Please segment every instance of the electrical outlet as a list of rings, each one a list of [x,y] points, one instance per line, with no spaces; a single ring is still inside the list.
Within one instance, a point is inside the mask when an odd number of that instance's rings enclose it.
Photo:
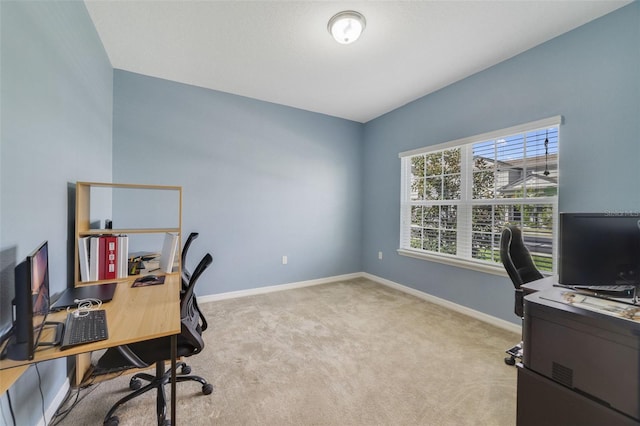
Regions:
[[[378,259],[381,260],[383,259],[383,255],[382,251],[379,251],[378,254]]]
[[[282,263],[283,265],[287,265],[288,261],[288,257],[285,255],[283,256],[282,257]]]

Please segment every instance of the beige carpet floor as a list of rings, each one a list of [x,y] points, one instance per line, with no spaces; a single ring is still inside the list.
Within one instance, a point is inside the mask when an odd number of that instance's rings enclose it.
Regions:
[[[365,279],[358,279],[286,291],[201,304],[210,324],[205,334],[206,347],[202,354],[186,359],[195,373],[206,377],[215,387],[213,395],[204,396],[198,383],[178,383],[177,424],[192,425],[514,425],[516,409],[516,369],[503,364],[504,350],[520,339],[517,335]],[[82,390],[83,399],[60,425],[99,425],[110,405],[128,391],[128,375]],[[155,425],[155,395],[149,395],[127,403],[118,412],[122,425]]]

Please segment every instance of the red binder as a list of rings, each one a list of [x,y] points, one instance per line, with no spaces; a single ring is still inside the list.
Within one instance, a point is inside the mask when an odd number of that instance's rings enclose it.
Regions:
[[[113,279],[117,278],[117,236],[102,236],[100,239],[100,244],[101,248],[104,247],[103,255],[103,262],[101,270],[103,275],[98,279]]]

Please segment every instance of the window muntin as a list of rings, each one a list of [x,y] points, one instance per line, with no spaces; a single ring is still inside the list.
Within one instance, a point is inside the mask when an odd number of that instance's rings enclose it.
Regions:
[[[403,168],[402,220],[400,249],[428,255],[448,256],[494,265],[500,262],[499,249],[500,234],[507,224],[516,224],[522,228],[525,241],[539,269],[548,272],[554,272],[554,231],[557,213],[559,119],[551,125],[520,129],[519,133],[500,135],[461,144],[449,144],[443,149],[426,150],[412,155],[401,155]]]

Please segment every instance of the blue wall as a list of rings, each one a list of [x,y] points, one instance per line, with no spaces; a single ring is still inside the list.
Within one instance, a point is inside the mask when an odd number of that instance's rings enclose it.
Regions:
[[[630,5],[475,75],[402,107],[366,124],[365,131],[363,174],[363,267],[365,271],[509,321],[514,322],[512,284],[506,278],[401,256],[395,252],[399,243],[400,169],[399,152],[465,137],[557,115],[565,117],[561,127],[559,207],[561,211],[640,211],[640,65],[640,3]],[[383,261],[377,259],[377,251],[384,251]]]
[[[3,329],[10,320],[10,302],[13,295],[13,267],[45,239],[49,241],[50,290],[54,293],[65,288],[74,275],[68,272],[69,258],[73,259],[73,239],[69,237],[73,230],[73,210],[69,208],[69,184],[79,180],[111,181],[111,155],[113,71],[83,2],[1,2],[0,6],[1,22],[1,115],[0,178],[1,185],[0,221],[1,289],[0,307]],[[42,417],[41,401],[35,368],[31,367],[9,391],[17,418],[17,424],[26,425],[36,424]],[[67,365],[64,359],[39,365],[46,408],[62,386],[66,377]],[[6,395],[2,395],[0,424],[11,424]]]
[[[513,322],[511,283],[505,278],[398,256],[400,168],[399,152],[560,114],[564,116],[560,157],[561,175],[560,210],[640,211],[640,142],[640,6],[637,2],[487,70],[423,98],[364,125],[263,102],[120,71],[114,73],[82,2],[0,2],[1,9],[2,106],[0,235],[2,294],[0,326],[6,325],[6,285],[14,265],[42,240],[50,241],[52,291],[60,291],[71,278],[69,267],[73,213],[69,211],[68,185],[78,180],[176,184],[184,187],[183,230],[202,232],[193,249],[193,259],[211,250],[216,261],[199,293],[203,295],[301,281],[360,271],[368,272]],[[10,389],[19,424],[34,424],[41,418],[37,376],[32,368]],[[40,364],[46,406],[50,403],[67,375],[64,362]],[[10,422],[5,396],[1,398],[0,424]],[[289,256],[289,265],[281,266],[281,255]]]
[[[198,230],[200,235],[191,248],[189,259],[194,263],[208,250],[214,255],[214,265],[199,285],[199,295],[212,294],[308,280],[361,271],[360,256],[361,234],[361,124],[265,102],[117,70],[114,79],[114,181],[179,185],[183,186],[183,234]],[[282,265],[282,255],[288,256],[288,265]]]

